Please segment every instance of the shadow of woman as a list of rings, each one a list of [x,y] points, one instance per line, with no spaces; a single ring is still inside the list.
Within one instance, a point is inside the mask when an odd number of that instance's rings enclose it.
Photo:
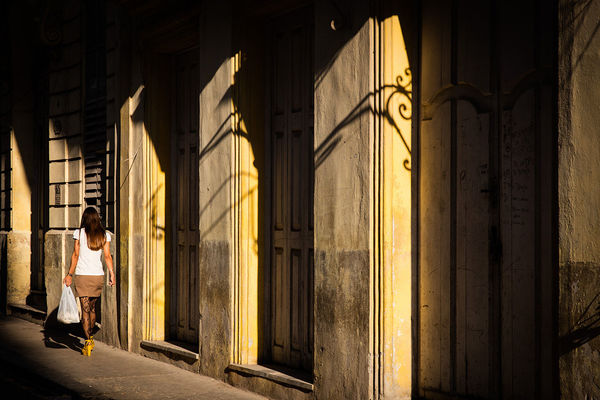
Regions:
[[[60,323],[57,319],[58,308],[49,313],[44,323],[44,328],[42,332],[44,336],[44,343],[46,347],[59,349],[62,348],[68,348],[81,354],[83,343],[84,334],[80,323],[70,324],[66,324]],[[99,329],[95,326],[94,333]]]

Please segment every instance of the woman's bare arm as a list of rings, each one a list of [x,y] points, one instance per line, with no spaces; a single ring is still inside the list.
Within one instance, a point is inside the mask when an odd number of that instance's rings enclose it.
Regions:
[[[104,252],[104,256],[108,271],[109,271],[110,278],[109,282],[109,286],[115,286],[116,282],[115,279],[112,256],[110,252],[110,242],[106,241],[103,248]]]

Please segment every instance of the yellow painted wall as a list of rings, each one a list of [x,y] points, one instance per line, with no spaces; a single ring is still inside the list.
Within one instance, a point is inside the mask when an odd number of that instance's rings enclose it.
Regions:
[[[15,135],[18,134],[13,130],[11,133],[11,165],[12,171],[11,175],[12,197],[12,229],[16,231],[25,231],[30,232],[31,228],[31,190],[26,172],[26,168],[24,158],[22,152],[23,142],[28,142],[27,138],[28,132],[21,133],[19,141]]]
[[[248,364],[255,364],[258,360],[258,172],[254,164],[254,153],[248,137],[248,130],[245,119],[239,107],[241,91],[240,84],[240,74],[242,59],[242,55],[239,51],[232,59],[233,71],[231,84],[234,89],[234,95],[232,99],[233,130],[234,134],[233,151],[234,191],[233,211],[237,218],[237,230],[236,235],[239,240],[234,256],[239,272],[236,278],[238,287],[236,291],[238,298],[234,305],[239,306],[237,322],[239,326],[239,353],[233,356],[233,362]]]
[[[386,396],[392,393],[396,396],[409,397],[411,385],[411,195],[411,156],[410,152],[411,134],[411,105],[412,79],[408,57],[401,26],[397,16],[391,16],[381,21],[382,48],[382,73],[383,155],[383,208],[382,223],[383,233],[382,250],[383,260],[383,296],[382,305],[383,309],[384,389]]]
[[[257,45],[260,41],[260,32],[248,24],[242,47],[232,58],[232,86],[233,90],[232,107],[234,140],[232,152],[233,156],[234,190],[233,212],[234,216],[234,232],[237,243],[234,255],[234,264],[238,271],[234,278],[237,284],[234,315],[238,315],[234,325],[236,329],[234,344],[238,347],[234,350],[233,363],[256,364],[260,357],[260,330],[263,322],[260,306],[263,261],[261,255],[264,250],[261,235],[264,227],[260,226],[264,210],[261,204],[261,192],[264,196],[265,177],[261,175],[264,164],[264,87],[258,72],[264,62],[264,57]]]
[[[19,140],[14,136],[18,133],[11,129],[11,179],[12,195],[11,204],[12,208],[11,217],[12,231],[8,234],[7,253],[7,276],[8,280],[7,295],[7,302],[24,304],[30,289],[31,237],[31,190],[27,176],[25,162],[30,161],[24,157],[23,150],[27,151],[26,147],[22,149],[24,143],[28,142],[27,137],[30,133],[26,131],[20,133]]]
[[[166,319],[165,308],[166,301],[165,296],[165,262],[166,258],[165,233],[166,212],[165,207],[166,198],[165,193],[165,174],[158,159],[154,142],[147,140],[147,167],[146,198],[145,211],[148,219],[147,232],[147,262],[146,266],[144,299],[146,306],[145,324],[146,328],[144,338],[151,340],[165,340],[165,323]]]
[[[170,96],[164,94],[170,93],[170,57],[165,55],[151,54],[146,61],[147,75],[147,84],[144,133],[145,137],[145,189],[144,212],[147,220],[146,231],[146,256],[144,289],[145,323],[144,340],[164,340],[166,336],[165,327],[168,320],[168,311],[166,295],[169,282],[167,278],[168,271],[170,234],[172,224],[169,219],[170,215],[168,211],[169,198],[168,189],[176,177],[170,174],[171,134]]]

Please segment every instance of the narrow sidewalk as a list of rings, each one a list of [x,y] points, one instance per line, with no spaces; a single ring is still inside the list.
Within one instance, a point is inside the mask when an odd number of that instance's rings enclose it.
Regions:
[[[78,342],[78,338],[69,336],[73,341],[66,340],[62,343],[52,340],[45,335],[43,327],[17,318],[9,317],[0,317],[0,362],[4,370],[11,371],[15,378],[11,378],[11,384],[16,381],[21,382],[19,390],[37,393],[30,398],[49,398],[48,395],[39,395],[38,392],[61,393],[61,396],[51,398],[70,399],[203,399],[220,400],[265,399],[265,398],[230,386],[214,379],[180,369],[171,365],[153,360],[97,342],[91,357],[82,356],[73,342]]]

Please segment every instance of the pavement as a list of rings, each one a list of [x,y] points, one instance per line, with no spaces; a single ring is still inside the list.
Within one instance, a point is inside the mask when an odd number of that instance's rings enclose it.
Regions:
[[[60,331],[54,330],[50,332],[39,325],[15,317],[0,317],[0,399],[125,399],[129,400],[142,399],[167,399],[256,400],[265,398],[233,387],[214,379],[180,369],[180,368],[106,345],[97,341],[91,357],[82,356],[80,351],[83,340],[76,335],[64,329]]]

